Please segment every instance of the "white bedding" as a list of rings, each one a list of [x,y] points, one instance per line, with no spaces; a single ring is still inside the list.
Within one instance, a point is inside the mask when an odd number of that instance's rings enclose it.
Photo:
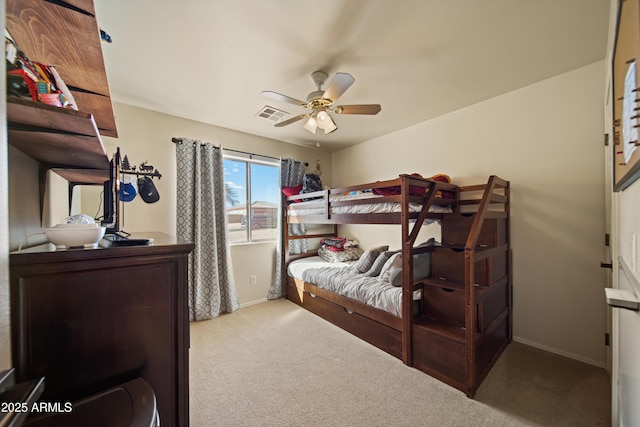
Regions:
[[[289,265],[288,270],[289,276],[302,280],[337,294],[342,295],[379,309],[386,311],[399,317],[402,315],[402,288],[393,286],[386,281],[382,281],[375,277],[367,277],[357,273],[351,267],[356,261],[346,262],[329,263],[317,256],[292,261]],[[420,291],[415,291],[413,300],[420,299]]]
[[[359,214],[401,212],[401,204],[396,202],[378,202],[380,203],[362,204],[343,206],[331,207],[331,214]],[[307,215],[326,215],[326,210],[324,206],[315,206],[303,207],[306,205],[318,204],[318,199],[309,201],[299,202],[295,204],[295,209],[288,209],[288,214],[292,216]],[[359,192],[352,195],[330,195],[330,202],[365,199],[372,199],[385,197],[368,192]],[[432,205],[428,212],[439,213],[448,213],[453,212],[451,208],[447,206]],[[420,212],[422,208],[422,204],[410,203],[409,208],[410,212]]]

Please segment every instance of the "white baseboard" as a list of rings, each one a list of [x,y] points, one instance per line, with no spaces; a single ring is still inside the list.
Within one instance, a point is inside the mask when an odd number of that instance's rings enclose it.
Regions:
[[[549,347],[536,342],[530,341],[529,340],[513,336],[513,341],[533,347],[542,350],[562,356],[585,363],[591,365],[605,369],[606,369],[605,362],[600,362],[587,358],[574,354],[562,351],[555,348]]]
[[[258,304],[265,302],[269,301],[268,300],[267,298],[263,298],[263,299],[253,301],[245,303],[240,304],[238,308],[242,308]]]

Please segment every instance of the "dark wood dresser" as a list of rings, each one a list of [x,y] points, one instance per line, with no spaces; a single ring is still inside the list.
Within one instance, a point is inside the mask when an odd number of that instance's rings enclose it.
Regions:
[[[189,327],[187,297],[187,258],[194,246],[157,233],[146,233],[144,237],[153,237],[153,245],[145,246],[58,250],[51,244],[10,254],[10,278],[13,364],[19,381],[45,377],[45,389],[41,397],[42,401],[73,401],[135,378],[143,377],[154,390],[162,426],[189,426],[188,379]]]

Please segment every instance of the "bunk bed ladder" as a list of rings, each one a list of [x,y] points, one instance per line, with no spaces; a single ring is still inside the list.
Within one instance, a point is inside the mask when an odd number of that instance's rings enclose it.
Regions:
[[[413,263],[414,245],[423,223],[427,218],[430,208],[436,198],[438,190],[440,186],[438,181],[432,181],[427,189],[426,197],[422,204],[422,208],[412,228],[410,230],[409,211],[409,201],[411,178],[410,176],[403,176],[402,183],[401,199],[402,253],[402,282],[403,286],[402,297],[402,359],[405,364],[409,366],[413,365],[412,354],[413,294],[416,289],[413,279]]]
[[[467,377],[466,392],[468,396],[473,396],[478,385],[476,347],[477,315],[476,296],[474,287],[475,283],[475,263],[477,243],[491,204],[496,203],[504,204],[505,211],[508,216],[509,208],[509,183],[492,174],[486,185],[476,213],[473,220],[464,249],[464,257],[465,273],[464,278],[465,310],[465,336],[467,355]],[[497,195],[494,192],[497,187],[505,189],[505,196]],[[507,289],[510,290],[510,281]],[[511,269],[509,265],[509,276]],[[509,299],[511,298],[509,290]]]

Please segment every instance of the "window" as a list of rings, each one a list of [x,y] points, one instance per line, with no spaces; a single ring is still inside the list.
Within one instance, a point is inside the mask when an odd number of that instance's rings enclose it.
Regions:
[[[225,155],[224,164],[227,216],[229,229],[230,243],[237,243],[270,240],[276,240],[278,231],[277,226],[278,206],[280,198],[279,179],[279,162],[272,160],[262,160]]]

